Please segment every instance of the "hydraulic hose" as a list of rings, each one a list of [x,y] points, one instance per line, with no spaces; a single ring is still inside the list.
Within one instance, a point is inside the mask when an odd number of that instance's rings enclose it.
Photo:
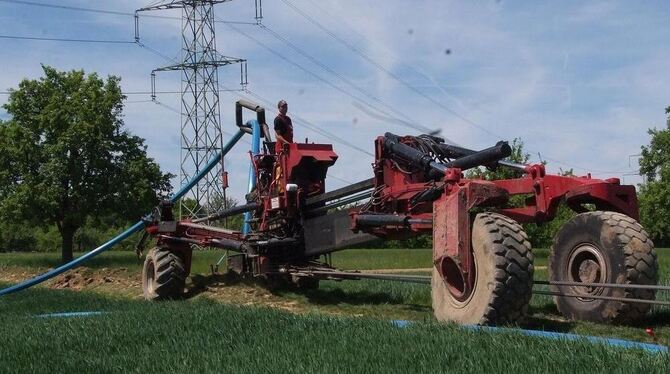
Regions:
[[[71,261],[36,277],[7,288],[0,290],[0,296],[23,290],[43,282],[74,268],[86,261],[111,248],[131,235],[144,228],[144,221],[140,220],[132,226],[117,236],[102,245]],[[240,130],[226,143],[220,152],[210,159],[206,166],[185,185],[170,198],[170,202],[176,202],[182,197],[208,173],[209,173],[225,154],[227,154],[245,133],[244,131]]]

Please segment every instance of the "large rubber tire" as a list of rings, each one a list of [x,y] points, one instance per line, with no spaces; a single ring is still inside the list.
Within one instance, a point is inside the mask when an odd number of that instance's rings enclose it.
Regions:
[[[606,211],[594,211],[580,214],[564,224],[555,237],[551,250],[549,262],[550,277],[551,281],[571,281],[593,283],[607,283],[653,285],[657,284],[658,263],[653,244],[646,232],[637,221],[623,214]],[[618,322],[629,323],[641,318],[650,310],[651,304],[645,304],[584,298],[554,296],[554,300],[560,313],[569,319],[599,322]],[[656,291],[648,290],[574,286],[551,286],[552,291],[569,294],[598,295],[612,297],[654,300]]]
[[[475,218],[472,229],[472,246],[475,268],[475,284],[470,296],[462,302],[455,299],[434,266],[432,277],[432,303],[435,316],[439,321],[451,321],[463,324],[498,325],[519,322],[525,317],[532,294],[533,270],[533,257],[527,235],[516,221],[497,213],[480,213]]]
[[[144,297],[148,300],[160,300],[177,299],[183,296],[186,277],[186,272],[184,263],[180,256],[166,249],[157,247],[152,249],[146,256],[142,273],[142,282]]]

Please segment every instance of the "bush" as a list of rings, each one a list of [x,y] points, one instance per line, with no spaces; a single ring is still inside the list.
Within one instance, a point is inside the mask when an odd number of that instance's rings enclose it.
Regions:
[[[35,249],[37,242],[35,235],[34,229],[29,226],[18,223],[4,223],[0,222],[0,251],[31,251]]]

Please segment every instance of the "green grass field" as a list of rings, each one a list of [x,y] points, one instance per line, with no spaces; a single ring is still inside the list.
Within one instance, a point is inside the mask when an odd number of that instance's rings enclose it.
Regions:
[[[512,371],[526,372],[547,371],[623,371],[670,372],[670,355],[658,355],[582,342],[566,342],[514,335],[467,331],[456,326],[437,324],[432,316],[429,286],[366,280],[340,282],[324,281],[316,291],[264,293],[257,284],[227,284],[182,301],[158,303],[145,302],[138,297],[141,292],[137,283],[110,283],[109,287],[91,285],[78,292],[38,287],[0,299],[0,333],[5,339],[0,355],[0,371],[10,372],[95,371],[111,372],[204,371],[244,372],[259,371],[359,372]],[[643,328],[653,326],[662,344],[670,344],[670,311],[656,308],[644,324],[633,326],[614,326],[562,320],[549,297],[535,295],[531,303],[532,316],[523,327],[535,329],[624,338],[651,343]],[[430,250],[373,250],[346,250],[333,254],[333,264],[344,269],[416,269],[430,267]],[[0,274],[38,273],[58,264],[57,254],[0,254]],[[87,263],[87,274],[103,273],[110,269],[125,269],[120,275],[136,280],[142,265],[132,253],[111,251]],[[222,252],[205,251],[195,253],[193,273],[206,276]],[[658,249],[662,284],[670,283],[670,249]],[[40,313],[104,311],[103,315],[73,318],[36,318]],[[547,250],[536,250],[536,279],[546,279]],[[415,325],[401,329],[389,324],[394,318],[419,321]],[[289,312],[268,308],[276,305],[290,305]],[[227,288],[238,293],[216,293]]]
[[[150,303],[85,292],[55,291],[38,288],[5,298],[0,305],[0,333],[4,341],[0,356],[0,371],[5,372],[236,372],[443,372],[604,372],[667,372],[670,356],[616,348],[596,344],[539,339],[517,335],[468,331],[456,326],[424,322],[405,328],[394,327],[388,321],[370,318],[335,317],[316,314],[300,315],[263,308],[243,308],[201,299],[191,302]],[[108,312],[102,315],[72,318],[40,318],[35,316],[44,313],[83,310]]]

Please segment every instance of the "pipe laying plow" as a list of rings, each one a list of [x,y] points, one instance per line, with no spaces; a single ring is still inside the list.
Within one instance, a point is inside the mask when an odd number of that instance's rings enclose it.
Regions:
[[[388,133],[375,139],[375,158],[372,178],[326,193],[325,182],[328,169],[339,159],[331,144],[295,143],[285,145],[282,152],[275,155],[262,106],[240,100],[237,104],[237,126],[254,137],[247,204],[196,220],[175,221],[170,203],[164,204],[146,229],[148,234],[157,238],[157,246],[148,254],[143,272],[144,295],[150,299],[174,298],[181,294],[190,268],[193,245],[227,249],[238,253],[228,258],[229,271],[267,279],[269,284],[293,283],[299,287],[317,287],[320,279],[357,279],[374,277],[395,280],[424,282],[421,277],[377,276],[334,269],[328,261],[320,261],[322,255],[375,240],[398,239],[424,234],[433,235],[432,295],[434,312],[438,319],[467,323],[498,324],[519,321],[525,314],[532,294],[533,278],[533,256],[527,236],[520,223],[543,223],[554,219],[560,204],[564,202],[578,214],[557,233],[551,253],[550,274],[553,294],[570,294],[574,297],[555,297],[559,310],[569,318],[599,321],[620,321],[642,318],[650,304],[633,300],[653,300],[656,290],[652,288],[629,288],[598,286],[609,284],[654,285],[657,280],[657,261],[652,243],[639,223],[635,187],[621,185],[618,179],[601,179],[546,174],[543,164],[521,165],[503,160],[511,154],[511,147],[503,141],[480,152],[449,145],[440,138],[431,135],[403,136]],[[492,168],[510,168],[519,174],[518,178],[491,181],[465,178],[462,171],[481,166]],[[202,224],[237,214],[245,212],[245,228],[240,232]],[[255,111],[258,119],[244,123],[241,116],[243,107]],[[512,196],[523,196],[522,204],[511,204]]]
[[[292,284],[302,288],[318,287],[320,279],[382,279],[431,284],[433,309],[437,320],[484,324],[515,323],[525,316],[533,290],[533,253],[521,223],[543,223],[554,219],[562,202],[578,213],[556,233],[549,261],[551,291],[560,312],[569,318],[594,321],[628,321],[643,318],[655,299],[658,265],[653,244],[638,222],[638,206],[634,187],[620,184],[618,178],[601,179],[546,174],[543,164],[521,165],[504,160],[512,151],[505,141],[478,152],[446,144],[441,138],[429,135],[403,136],[388,133],[376,139],[372,178],[327,193],[325,182],[328,169],[339,159],[331,144],[295,143],[284,145],[282,152],[275,154],[263,108],[251,102],[237,101],[236,119],[239,131],[224,148],[225,155],[245,132],[253,137],[247,203],[194,220],[176,220],[172,213],[173,204],[191,187],[187,186],[128,231],[146,230],[141,245],[151,236],[158,243],[146,256],[141,278],[146,299],[180,298],[190,271],[193,246],[219,248],[237,252],[227,260],[229,271],[266,279],[269,285]],[[376,240],[401,239],[423,234],[433,235],[432,277],[373,274],[339,271],[321,257],[335,251]],[[463,170],[480,167],[513,169],[519,177],[493,181],[464,178]],[[58,274],[112,246],[117,237],[71,265],[64,266],[31,281],[0,291],[0,295],[28,287]],[[244,213],[244,227],[239,231],[215,227],[212,222]],[[241,117],[245,108],[256,112],[256,119],[245,123]],[[189,185],[209,171],[203,170]]]

